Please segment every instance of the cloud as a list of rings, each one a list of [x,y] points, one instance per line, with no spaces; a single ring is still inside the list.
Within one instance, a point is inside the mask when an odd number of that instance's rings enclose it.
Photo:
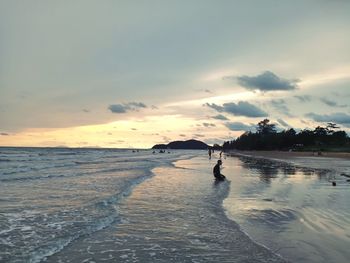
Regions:
[[[310,113],[306,114],[306,116],[318,122],[333,122],[338,124],[342,124],[348,126],[350,126],[350,115],[345,113],[339,112],[335,113],[333,113],[328,115],[326,114],[322,115],[313,113]]]
[[[249,76],[245,75],[237,77],[238,84],[248,89],[249,90],[259,90],[267,92],[267,91],[286,90],[295,90],[297,87],[297,82],[299,82],[300,81],[296,79],[290,80],[284,79],[279,77],[272,72],[270,71],[266,71],[261,74],[256,76]]]
[[[281,99],[277,99],[279,100],[271,100],[271,102],[270,102],[272,106],[280,112],[288,116],[291,116],[290,112],[287,106],[286,107],[286,103],[285,100]]]
[[[3,132],[1,132],[0,135],[3,136],[9,136],[10,134]]]
[[[116,113],[126,113],[127,109],[128,108],[124,105],[120,104],[112,104],[114,105],[110,105],[108,108],[111,112]]]
[[[138,108],[145,108],[147,107],[144,103],[140,102],[129,102],[127,105],[131,107]]]
[[[282,126],[288,128],[286,127],[290,127],[290,125],[283,120],[281,119],[277,119],[277,122],[282,125]]]
[[[221,114],[219,114],[215,116],[212,116],[213,119],[222,120],[230,120],[228,118]]]
[[[305,95],[301,96],[295,95],[294,97],[299,100],[299,101],[304,103],[307,102],[311,101],[312,97],[309,95]]]
[[[216,127],[216,125],[212,123],[203,123],[202,122],[203,126],[208,127]]]
[[[233,131],[249,131],[255,129],[255,125],[247,125],[241,122],[227,122],[225,125],[227,128]]]
[[[193,134],[193,138],[202,138],[206,136],[202,134]]]
[[[129,111],[137,111],[142,108],[147,108],[147,107],[144,103],[138,102],[128,102],[130,103],[117,104],[113,104],[108,107],[109,110],[113,113],[125,113]]]
[[[347,105],[341,105],[336,102],[323,97],[324,98],[320,98],[321,101],[327,105],[331,107],[347,107]]]
[[[209,107],[214,109],[219,112],[224,112],[232,114],[236,116],[257,117],[267,117],[268,115],[267,113],[255,106],[247,102],[241,101],[240,101],[236,104],[232,102],[230,103],[224,103],[222,107],[218,105],[213,103],[212,104],[206,103],[205,105]]]

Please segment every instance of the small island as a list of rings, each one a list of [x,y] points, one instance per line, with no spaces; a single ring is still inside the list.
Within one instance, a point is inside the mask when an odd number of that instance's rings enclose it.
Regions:
[[[197,150],[204,150],[209,148],[210,146],[205,143],[204,142],[192,139],[191,140],[181,141],[174,141],[167,144],[157,144],[152,147],[152,149],[178,149]]]

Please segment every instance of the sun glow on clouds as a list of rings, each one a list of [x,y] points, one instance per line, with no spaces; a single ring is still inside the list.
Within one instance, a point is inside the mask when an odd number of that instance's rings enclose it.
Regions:
[[[241,92],[231,93],[223,95],[218,96],[214,96],[203,98],[183,101],[170,103],[165,105],[166,107],[181,106],[198,105],[202,105],[208,102],[217,103],[222,103],[235,101],[242,100],[247,100],[255,98],[256,96],[257,95],[252,92],[248,91],[243,91]]]
[[[345,79],[350,79],[350,67],[348,66],[343,66],[345,67],[340,67],[323,72],[307,76],[304,77],[300,83],[301,88],[311,88],[321,84],[332,82]]]
[[[117,121],[108,124],[81,126],[77,127],[54,129],[28,129],[18,133],[7,136],[0,136],[0,145],[9,146],[32,146],[55,147],[59,146],[72,147],[100,147],[123,148],[149,148],[157,143],[165,143],[174,139],[183,139],[179,134],[184,134],[191,138],[194,124],[197,122],[190,118],[183,117],[179,115],[167,115],[161,116],[146,117],[141,120],[140,119]]]

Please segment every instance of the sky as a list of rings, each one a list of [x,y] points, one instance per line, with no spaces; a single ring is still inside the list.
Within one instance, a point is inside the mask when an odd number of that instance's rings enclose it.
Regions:
[[[82,0],[40,1],[0,0],[0,146],[40,146],[148,148],[157,143],[165,143],[175,140],[198,139],[210,144],[232,140],[246,131],[253,131],[256,124],[266,117],[281,130],[293,127],[297,130],[325,126],[327,122],[335,122],[345,131],[350,132],[350,1],[344,0],[279,0],[209,1],[201,0],[171,1],[142,1]]]

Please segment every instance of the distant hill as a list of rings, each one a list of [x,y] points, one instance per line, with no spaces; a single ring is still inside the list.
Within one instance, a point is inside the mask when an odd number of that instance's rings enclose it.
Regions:
[[[199,149],[208,149],[209,146],[203,142],[196,140],[191,139],[193,140],[181,141],[174,141],[167,144],[158,144],[153,146],[152,149]]]

